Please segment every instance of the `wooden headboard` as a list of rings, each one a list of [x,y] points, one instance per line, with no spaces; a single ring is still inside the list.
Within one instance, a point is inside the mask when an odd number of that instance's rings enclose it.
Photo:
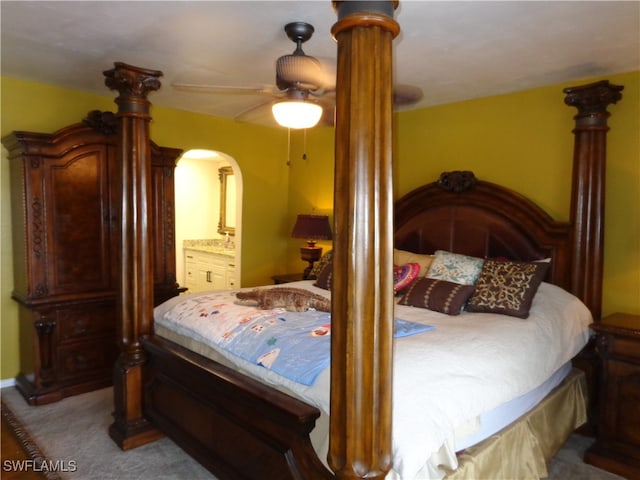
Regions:
[[[395,203],[394,222],[395,226],[394,243],[396,248],[417,253],[432,253],[439,249],[484,258],[506,258],[526,261],[552,258],[552,264],[546,280],[569,290],[571,279],[570,272],[571,224],[554,220],[544,211],[530,200],[516,192],[493,183],[477,180],[472,172],[466,171],[444,172],[437,181],[418,188],[405,195]]]

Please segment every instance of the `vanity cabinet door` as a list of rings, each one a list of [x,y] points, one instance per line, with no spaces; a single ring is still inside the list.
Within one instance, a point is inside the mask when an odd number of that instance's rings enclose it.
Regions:
[[[190,293],[231,289],[235,283],[235,264],[228,256],[205,252],[194,249],[184,249],[185,267],[185,284],[188,288]]]

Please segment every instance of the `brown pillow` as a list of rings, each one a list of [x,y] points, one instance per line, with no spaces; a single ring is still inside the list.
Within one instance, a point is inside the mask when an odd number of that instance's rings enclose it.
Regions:
[[[532,302],[540,284],[545,276],[550,264],[546,262],[529,262],[499,261],[488,259],[484,264],[476,285],[475,291],[467,303],[466,310],[472,312],[497,313],[522,318],[528,318]]]
[[[398,303],[400,305],[407,305],[431,310],[451,315],[458,315],[467,301],[474,291],[474,285],[464,285],[443,280],[439,280],[423,277],[414,282],[408,289]]]
[[[330,251],[325,254],[317,264],[318,268],[314,268],[315,274],[316,282],[313,284],[316,286],[327,290],[331,290],[332,282],[332,275],[333,271],[332,264],[332,251]]]

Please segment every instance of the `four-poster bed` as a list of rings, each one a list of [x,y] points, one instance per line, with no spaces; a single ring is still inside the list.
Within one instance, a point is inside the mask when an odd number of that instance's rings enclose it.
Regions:
[[[119,91],[120,151],[123,176],[122,265],[120,297],[120,354],[114,373],[115,413],[109,435],[125,450],[167,434],[220,478],[385,478],[397,455],[392,444],[394,290],[393,285],[393,248],[431,254],[440,249],[483,258],[498,257],[527,261],[551,259],[546,281],[576,294],[588,306],[596,322],[599,318],[602,274],[602,216],[607,106],[619,100],[621,88],[604,82],[567,90],[566,104],[577,106],[571,223],[556,222],[526,198],[498,186],[455,172],[409,194],[392,205],[391,142],[391,44],[400,29],[392,17],[397,2],[334,2],[339,18],[332,32],[338,43],[334,231],[331,330],[330,404],[328,460],[329,469],[315,451],[310,436],[321,410],[155,333],[149,289],[153,256],[148,247],[148,150],[149,92],[158,88],[160,73],[119,63],[106,73],[108,86]],[[570,375],[538,407],[553,410],[569,396],[580,396],[580,376]],[[484,442],[458,456],[462,476],[475,463],[464,459],[490,447]],[[563,430],[565,437],[584,420],[578,402]],[[556,442],[542,447],[542,462],[559,446]],[[505,435],[519,435],[514,426],[509,426]]]

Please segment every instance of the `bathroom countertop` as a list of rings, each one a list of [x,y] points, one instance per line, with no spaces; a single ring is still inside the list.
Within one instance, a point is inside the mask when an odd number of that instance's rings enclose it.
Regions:
[[[235,246],[225,247],[224,240],[214,239],[200,239],[196,240],[183,240],[183,250],[190,250],[199,252],[210,253],[231,257],[235,257]]]
[[[231,248],[227,248],[218,246],[190,246],[188,247],[184,247],[183,246],[184,250],[189,250],[207,253],[211,253],[221,255],[232,257],[235,257],[235,249]]]

